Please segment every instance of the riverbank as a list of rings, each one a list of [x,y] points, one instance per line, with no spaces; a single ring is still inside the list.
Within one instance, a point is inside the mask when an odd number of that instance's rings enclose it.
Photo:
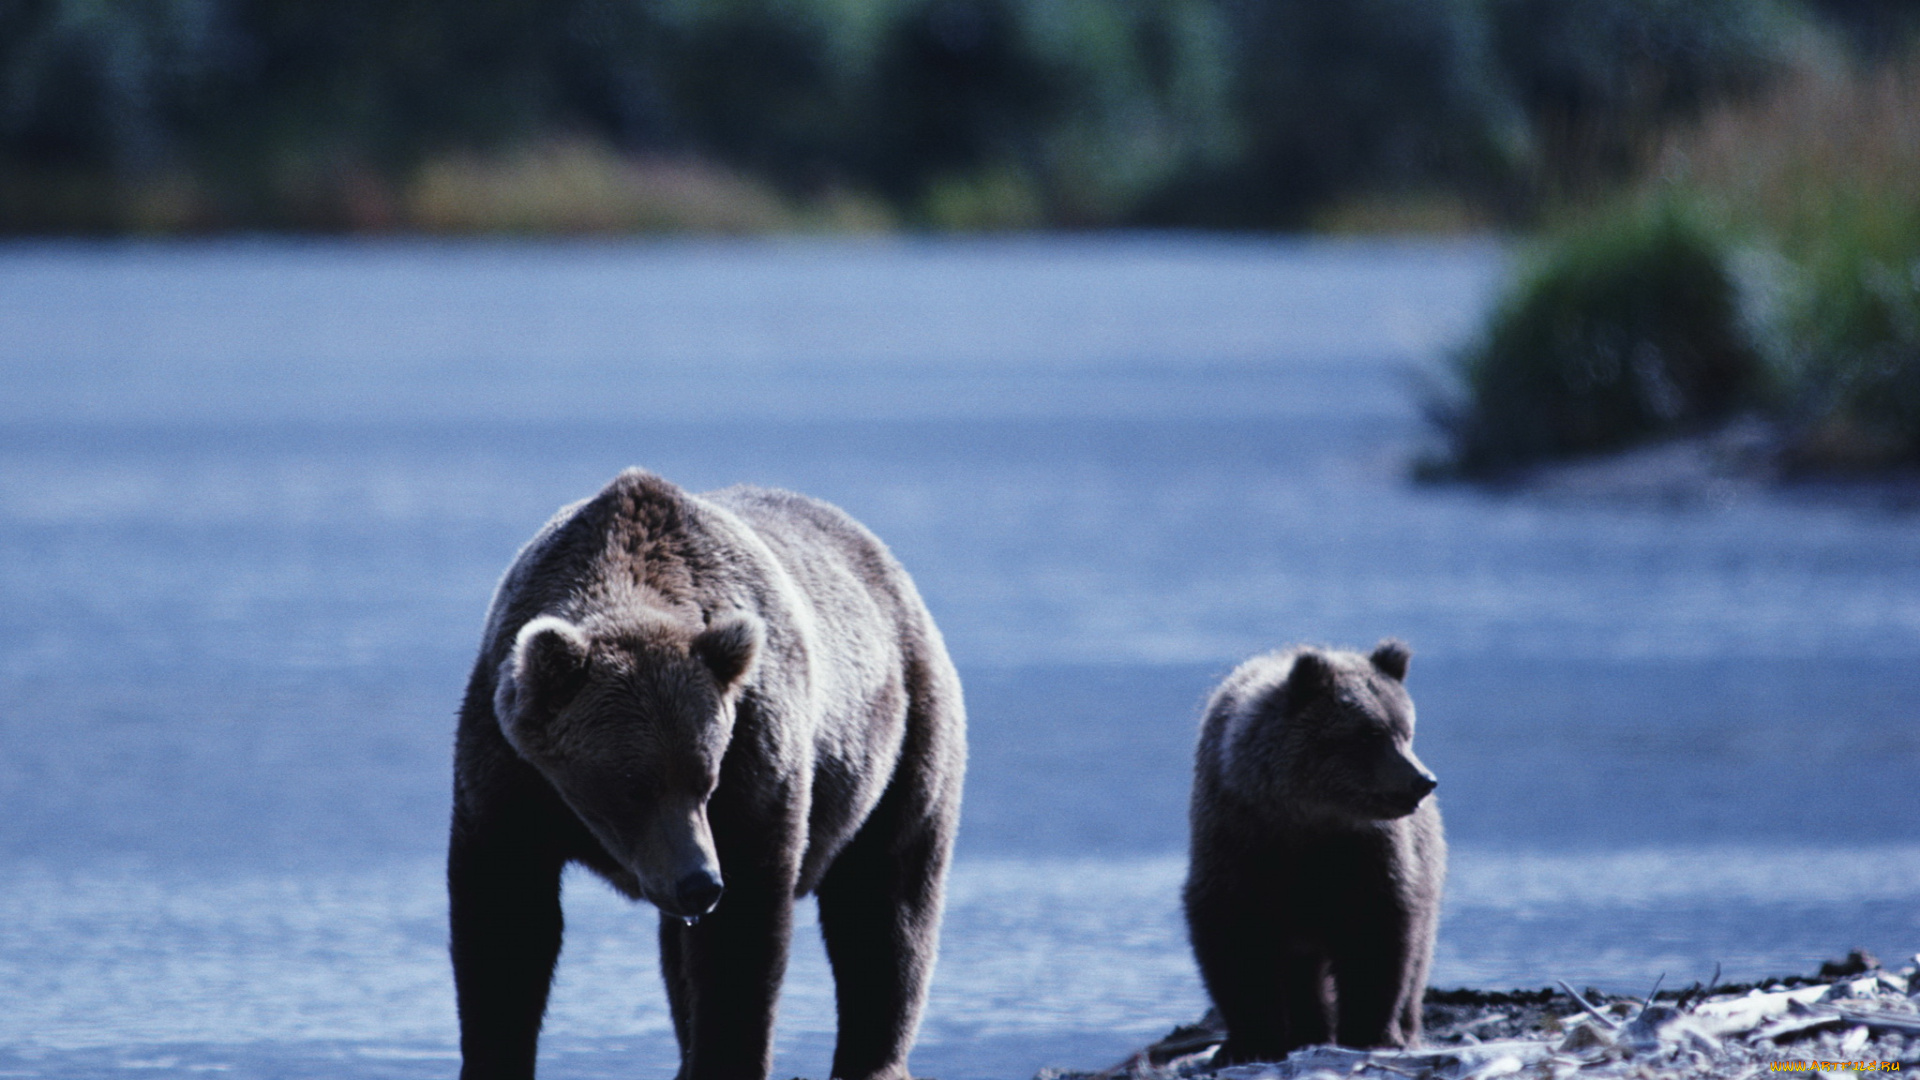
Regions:
[[[1492,490],[1522,493],[1556,503],[1635,505],[1685,509],[1723,509],[1736,503],[1777,495],[1902,512],[1920,509],[1920,467],[1838,470],[1801,459],[1781,426],[1757,417],[1746,417],[1706,433],[1677,437],[1613,453],[1538,464],[1516,470],[1488,483]]]
[[[1783,1071],[1897,1071],[1920,1066],[1920,971],[1912,963],[1897,970],[1883,969],[1872,956],[1855,950],[1846,960],[1825,964],[1818,975],[1727,986],[1712,985],[1652,993],[1642,1000],[1561,985],[1536,991],[1428,990],[1425,1006],[1425,1045],[1417,1049],[1364,1051],[1334,1046],[1305,1047],[1280,1062],[1213,1068],[1211,1059],[1224,1034],[1215,1013],[1182,1027],[1111,1068],[1094,1073],[1044,1070],[1036,1080],[1328,1080],[1339,1077],[1481,1080],[1499,1076],[1622,1078],[1653,1080],[1704,1077],[1752,1077]]]

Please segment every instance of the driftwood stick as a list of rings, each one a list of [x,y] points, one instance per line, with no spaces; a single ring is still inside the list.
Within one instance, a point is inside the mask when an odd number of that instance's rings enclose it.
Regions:
[[[1774,1022],[1758,1029],[1752,1035],[1756,1039],[1778,1042],[1789,1041],[1821,1032],[1848,1026],[1850,1022],[1837,1014],[1822,1011],[1808,1015],[1792,1017]]]
[[[1575,1003],[1611,1031],[1617,1031],[1620,1025],[1615,1019],[1606,1015],[1584,998],[1565,981],[1566,980],[1555,980]]]
[[[1714,1034],[1723,1036],[1750,1030],[1768,1021],[1787,1014],[1794,1003],[1809,1007],[1831,992],[1831,985],[1817,984],[1790,990],[1703,1002],[1693,1010],[1693,1015],[1709,1025]]]
[[[1835,1010],[1838,1016],[1843,1020],[1870,1028],[1897,1032],[1909,1036],[1920,1035],[1920,1016],[1907,1016],[1882,1012],[1878,1010],[1840,1008]]]
[[[1717,985],[1721,974],[1721,964],[1717,961],[1713,974],[1708,982],[1704,984],[1697,981],[1677,998],[1675,1006],[1682,1011],[1687,1011],[1692,1004],[1703,1000],[1710,996]]]
[[[1664,971],[1656,979],[1655,983],[1641,1007],[1641,1011],[1643,1012],[1652,1005],[1657,995],[1659,989],[1664,980]]]

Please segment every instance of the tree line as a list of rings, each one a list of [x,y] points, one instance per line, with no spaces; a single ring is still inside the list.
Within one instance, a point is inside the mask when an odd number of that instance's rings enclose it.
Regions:
[[[1632,167],[1638,142],[1651,127],[1763,84],[1814,42],[1848,41],[1869,52],[1911,20],[1892,0],[1342,0],[389,0],[0,0],[0,231],[124,228],[128,193],[190,189],[206,227],[328,227],[327,207],[408,178],[452,154],[480,158],[555,139],[584,141],[626,157],[709,161],[801,203],[848,191],[878,202],[911,225],[957,199],[1017,199],[1039,224],[1074,227],[1126,224],[1245,228],[1298,228],[1341,200],[1442,190],[1509,221]]]

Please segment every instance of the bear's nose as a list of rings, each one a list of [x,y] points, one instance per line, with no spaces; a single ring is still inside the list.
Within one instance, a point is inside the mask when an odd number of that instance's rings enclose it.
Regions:
[[[1412,783],[1412,791],[1416,800],[1423,798],[1437,788],[1437,778],[1431,774],[1424,772],[1415,777]]]
[[[705,915],[713,909],[722,895],[724,887],[720,878],[711,871],[703,869],[688,873],[676,884],[675,901],[681,915],[695,917]]]

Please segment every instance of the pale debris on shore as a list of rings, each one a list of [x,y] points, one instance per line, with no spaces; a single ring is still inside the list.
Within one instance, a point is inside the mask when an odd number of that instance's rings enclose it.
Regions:
[[[1222,1035],[1212,1013],[1199,1024],[1183,1027],[1112,1068],[1092,1073],[1045,1070],[1035,1080],[1487,1080],[1504,1077],[1550,1080],[1661,1080],[1708,1077],[1748,1080],[1776,1071],[1815,1071],[1792,1063],[1825,1063],[1824,1071],[1889,1071],[1920,1067],[1920,974],[1914,966],[1888,973],[1856,952],[1850,977],[1748,988],[1717,994],[1700,988],[1645,1000],[1612,999],[1600,1006],[1562,984],[1563,993],[1480,994],[1457,991],[1428,997],[1429,1046],[1407,1050],[1360,1050],[1328,1045],[1299,1049],[1280,1062],[1213,1068],[1209,1063]],[[1512,1035],[1482,1042],[1474,1032],[1496,1028]],[[1459,1006],[1434,1001],[1471,1002],[1464,1016]]]

